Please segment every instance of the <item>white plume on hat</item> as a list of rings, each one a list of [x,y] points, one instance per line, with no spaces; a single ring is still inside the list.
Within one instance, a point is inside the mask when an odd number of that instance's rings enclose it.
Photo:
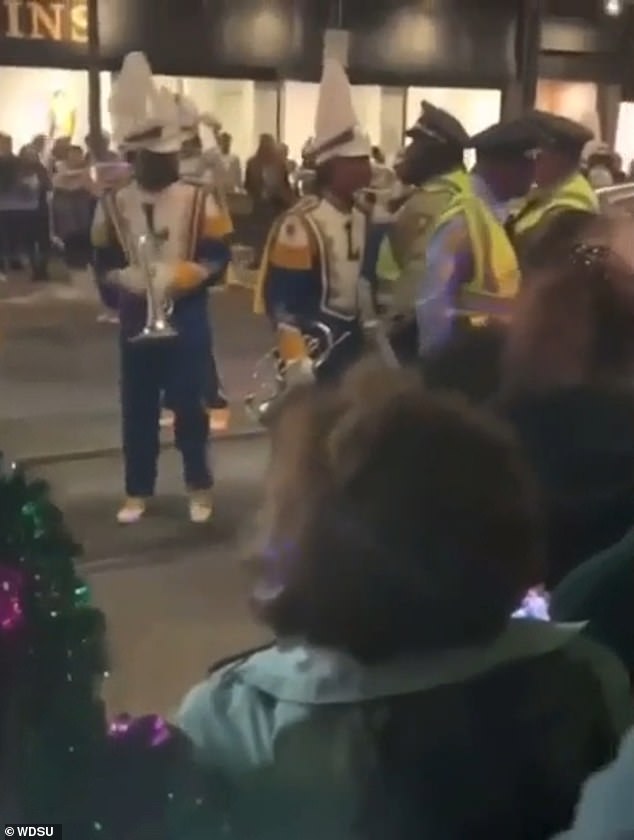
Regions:
[[[140,52],[134,52],[127,55],[112,90],[109,106],[116,142],[130,149],[145,149],[156,152],[174,152],[180,149],[182,139],[178,104],[173,94],[165,88],[158,88],[155,83],[150,66],[145,55]]]
[[[220,120],[211,113],[206,112],[200,115],[200,123],[215,132],[222,130],[222,124]]]
[[[324,62],[323,73],[320,85],[318,103],[315,122],[314,138],[310,149],[315,156],[317,165],[336,157],[358,157],[369,156],[371,151],[371,143],[360,127],[353,107],[351,86],[343,65],[336,58],[326,58]]]
[[[192,139],[198,135],[201,126],[210,129],[211,135],[206,145],[210,148],[217,148],[216,134],[222,127],[219,120],[209,113],[203,113],[201,114],[195,102],[190,98],[181,93],[176,93],[176,99],[179,110],[179,118],[183,140],[187,140]]]
[[[198,127],[200,123],[200,115],[197,107],[193,100],[182,94],[177,94],[176,99],[179,111],[179,121],[181,130],[186,137],[192,137],[196,135],[198,131]]]

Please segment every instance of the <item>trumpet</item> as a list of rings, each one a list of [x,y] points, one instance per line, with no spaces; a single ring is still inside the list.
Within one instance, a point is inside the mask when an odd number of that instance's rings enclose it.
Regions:
[[[351,333],[345,332],[335,340],[330,328],[322,322],[314,322],[311,326],[311,335],[302,334],[298,328],[288,324],[279,324],[278,329],[278,345],[258,361],[252,376],[256,388],[245,398],[245,406],[251,417],[265,427],[270,424],[274,409],[283,398],[284,394],[297,385],[309,384],[315,381],[320,368],[328,358],[335,347],[348,338]],[[305,354],[285,353],[285,344],[292,344],[296,347],[301,342],[304,346]]]
[[[146,302],[147,314],[145,326],[139,334],[129,340],[133,343],[176,338],[178,334],[169,321],[170,316],[173,310],[173,304],[164,291],[157,288],[156,279],[156,267],[157,237],[151,234],[139,236],[136,249],[137,263],[144,276],[146,288]]]
[[[103,191],[100,199],[104,212],[105,217],[109,222],[124,253],[130,264],[138,264],[138,256],[136,252],[136,243],[133,236],[129,222],[118,206],[116,196],[116,189],[112,188],[108,188]]]
[[[159,245],[159,237],[152,233],[142,235],[135,239],[128,220],[118,207],[115,191],[107,188],[101,196],[101,200],[105,214],[113,227],[120,245],[130,265],[140,268],[143,274],[146,290],[147,316],[145,326],[139,334],[131,339],[132,342],[152,341],[159,339],[170,339],[176,337],[177,333],[169,322],[173,307],[173,302],[169,301],[166,295],[158,289],[155,282],[157,257]]]

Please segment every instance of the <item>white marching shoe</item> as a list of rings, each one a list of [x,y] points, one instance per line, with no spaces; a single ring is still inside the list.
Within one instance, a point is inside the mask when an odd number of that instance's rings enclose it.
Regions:
[[[189,504],[189,513],[191,522],[195,524],[205,524],[211,520],[213,515],[213,501],[211,491],[207,490],[203,491],[194,491],[190,493]]]
[[[137,497],[128,497],[120,509],[117,514],[117,522],[122,525],[126,525],[135,524],[141,520],[145,514],[147,508],[145,499]]]

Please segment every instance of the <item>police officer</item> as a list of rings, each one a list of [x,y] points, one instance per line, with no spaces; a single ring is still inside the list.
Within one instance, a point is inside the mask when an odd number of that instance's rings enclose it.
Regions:
[[[542,137],[532,118],[523,117],[512,121],[496,123],[471,138],[471,145],[476,151],[476,164],[471,174],[475,191],[502,223],[507,221],[512,203],[519,200],[524,200],[532,187],[535,175],[535,161]]]
[[[516,255],[503,226],[508,216],[510,204],[526,195],[533,181],[535,153],[540,136],[531,120],[525,118],[496,124],[473,136],[470,144],[477,153],[476,164],[470,175],[475,196],[465,204],[467,211],[454,214],[431,235],[426,270],[421,283],[418,308],[423,369],[428,386],[458,391],[477,401],[486,400],[494,394],[499,384],[499,363],[504,340],[504,325],[519,283],[519,267]],[[448,256],[454,240],[462,243],[460,253]],[[478,232],[472,244],[468,231],[470,221]],[[465,291],[470,293],[470,309],[464,313]],[[449,276],[442,270],[450,259]]]
[[[473,174],[460,183],[460,190],[435,222],[429,238],[426,256],[420,272],[416,307],[418,326],[419,351],[422,355],[447,340],[458,326],[464,327],[479,326],[492,320],[506,320],[510,315],[513,301],[519,286],[519,267],[514,251],[502,223],[510,194],[525,187],[527,175],[524,164],[519,175],[514,174],[519,148],[523,154],[534,144],[534,137],[527,136],[524,125],[511,124],[493,127],[468,143],[479,147],[479,164]],[[506,154],[511,154],[511,165],[502,165]]]
[[[582,154],[585,146],[593,137],[592,132],[582,125],[568,118],[535,110],[531,118],[541,135],[540,146],[535,168],[535,188],[531,191],[511,222],[508,229],[524,267],[538,266],[544,256],[548,257],[552,249],[553,222],[557,222],[557,239],[576,236],[578,232],[598,211],[599,207],[597,198],[590,184],[580,170]]]
[[[387,241],[399,273],[392,304],[393,324],[391,339],[398,356],[403,362],[412,361],[417,357],[417,334],[415,308],[418,286],[430,236],[442,214],[453,201],[460,201],[460,195],[469,186],[462,156],[470,138],[461,123],[449,113],[424,101],[420,118],[406,134],[411,140],[399,165],[399,176],[404,183],[416,188],[398,211]],[[385,253],[379,259],[385,261]]]

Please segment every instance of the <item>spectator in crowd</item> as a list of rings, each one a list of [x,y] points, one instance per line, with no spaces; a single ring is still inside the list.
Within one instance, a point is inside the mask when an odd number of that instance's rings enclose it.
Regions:
[[[83,275],[92,261],[92,248],[90,238],[90,233],[98,191],[90,173],[82,148],[78,146],[71,146],[68,151],[66,160],[53,179],[52,214],[55,235],[63,242],[65,259],[72,276]]]
[[[28,180],[35,190],[36,200],[32,209],[25,212],[22,242],[24,252],[28,259],[33,279],[37,281],[47,280],[51,239],[49,205],[49,197],[51,186],[51,181],[47,170],[36,148],[30,144],[22,148],[19,155],[21,176],[23,180]]]
[[[36,255],[37,247],[35,241],[36,231],[35,224],[39,214],[42,192],[38,170],[39,163],[28,159],[27,153],[24,148],[16,158],[9,158],[10,170],[13,176],[4,197],[5,205],[7,211],[6,216],[8,247],[10,255],[9,260],[9,267],[18,270],[22,270],[27,262],[33,280],[42,279],[42,272],[38,270],[38,261]]]
[[[432,396],[405,373],[359,369],[337,391],[296,390],[272,426],[273,460],[259,556],[263,574],[253,599],[258,613],[279,639],[274,647],[226,663],[186,697],[178,719],[196,746],[199,760],[227,795],[228,821],[238,836],[264,840],[363,837],[367,840],[418,838],[546,838],[569,825],[583,780],[613,757],[633,714],[627,675],[612,656],[573,628],[510,618],[530,586],[541,578],[537,501],[533,483],[507,430],[458,401]]]
[[[604,645],[619,657],[628,671],[634,687],[634,530],[630,530],[624,539],[583,563],[569,574],[551,594],[550,611],[553,619],[564,622],[585,622],[584,632]]]
[[[40,161],[44,165],[46,165],[46,160],[48,143],[48,139],[46,135],[41,133],[34,136],[30,144],[30,145],[35,151]]]
[[[615,178],[613,173],[614,167],[614,157],[609,147],[605,144],[599,144],[587,160],[587,177],[591,185],[596,189],[612,186],[615,182]]]
[[[203,154],[203,147],[201,137],[197,134],[186,139],[181,146],[179,165],[179,172],[182,179],[196,183],[202,183],[209,172],[209,168],[208,163]]]
[[[552,587],[581,562],[621,540],[634,522],[634,397],[631,384],[634,356],[634,263],[626,251],[632,248],[631,220],[613,222],[597,220],[596,234],[574,249],[565,260],[555,262],[551,271],[532,278],[522,293],[509,335],[503,363],[500,409],[514,426],[542,485],[548,517],[548,562],[546,583]]]
[[[296,188],[300,195],[305,195],[314,194],[317,189],[316,169],[312,148],[313,138],[309,138],[302,148],[300,165],[296,173],[295,180]]]
[[[371,185],[373,189],[380,191],[385,190],[391,190],[397,179],[396,173],[392,167],[388,166],[383,151],[377,146],[372,146],[372,181]]]
[[[64,168],[68,153],[71,146],[71,140],[66,137],[60,137],[52,143],[48,165],[51,175],[56,174],[60,169]]]
[[[621,155],[613,151],[611,159],[611,170],[615,184],[622,184],[628,179],[623,168],[623,159]]]
[[[574,825],[570,831],[560,836],[557,840],[630,840],[634,835],[634,751],[634,730],[624,740],[618,758],[607,768],[593,776],[586,784],[578,807]]]
[[[85,139],[86,155],[86,163],[90,166],[99,163],[113,163],[119,160],[119,155],[110,146],[111,139],[109,134],[104,132],[94,139],[92,134],[88,134]]]
[[[16,219],[14,201],[16,187],[18,179],[18,171],[19,163],[17,157],[14,153],[12,139],[9,135],[0,133],[0,271],[0,279],[6,279],[7,272],[12,268],[17,268],[16,260],[17,256],[16,247]]]
[[[280,152],[278,145],[270,134],[261,134],[258,149],[255,154],[247,163],[245,178],[245,188],[254,201],[254,205],[266,205],[274,209],[276,215],[287,207],[292,200],[286,164]]]
[[[245,224],[245,232],[254,250],[255,263],[259,264],[263,248],[271,226],[279,214],[295,202],[284,160],[280,154],[278,145],[270,134],[261,134],[257,152],[249,160],[246,166],[244,186],[252,201],[253,207],[247,230]]]
[[[219,173],[222,179],[222,185],[226,193],[231,193],[239,191],[242,187],[242,169],[240,159],[236,154],[232,152],[232,147],[233,137],[227,132],[223,132],[218,136],[219,154]]]
[[[371,150],[371,154],[372,162],[377,165],[382,166],[386,165],[386,160],[385,156],[383,152],[379,146],[374,145]]]
[[[298,166],[297,162],[290,157],[290,147],[285,143],[279,143],[279,149],[280,155],[284,164],[289,181],[289,183],[294,184]]]
[[[395,186],[397,182],[397,177],[393,169],[386,165],[384,153],[378,146],[373,146],[371,152],[371,159],[372,179],[369,187],[359,198],[358,205],[366,214],[368,221],[362,273],[370,284],[373,294],[375,305],[379,306],[379,284],[380,280],[377,269],[382,245],[392,225],[393,219],[391,203],[395,195]]]

